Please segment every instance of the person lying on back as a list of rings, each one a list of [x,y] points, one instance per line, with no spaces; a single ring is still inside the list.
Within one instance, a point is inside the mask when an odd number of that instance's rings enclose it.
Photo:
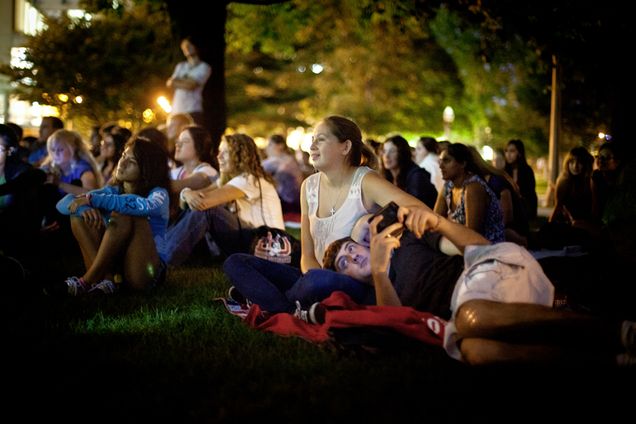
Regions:
[[[428,301],[432,312],[450,319],[445,333],[444,348],[451,357],[473,364],[536,362],[575,362],[629,365],[636,364],[636,322],[624,320],[615,322],[591,315],[569,311],[553,309],[554,287],[537,262],[525,248],[513,243],[490,244],[484,237],[463,225],[452,222],[432,212],[410,217],[408,208],[400,207],[397,221],[378,233],[377,225],[383,217],[375,217],[369,224],[369,248],[351,239],[338,239],[339,246],[329,246],[330,255],[325,255],[325,266],[347,275],[374,284],[377,305],[403,305],[402,299],[416,304],[417,295],[438,297]],[[464,256],[461,268],[457,261],[451,262],[449,267],[460,274],[453,280],[453,273],[445,268],[436,268],[437,261],[427,261],[424,253],[432,240],[426,240],[428,232],[438,233],[442,236],[437,242],[437,248],[451,242]],[[409,230],[402,239],[391,234],[404,226]],[[423,259],[428,265],[426,273],[418,274],[422,270],[418,264]],[[410,280],[402,280],[409,275],[415,276]],[[359,232],[353,236],[362,241]],[[445,277],[439,277],[442,272],[449,272]]]

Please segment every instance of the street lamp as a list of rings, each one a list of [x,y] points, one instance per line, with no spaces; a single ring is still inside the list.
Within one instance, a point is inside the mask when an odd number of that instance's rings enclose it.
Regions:
[[[156,101],[159,105],[166,113],[170,113],[172,109],[170,102],[165,96],[159,96]]]
[[[444,133],[446,140],[450,141],[450,139],[451,125],[455,118],[454,109],[450,106],[446,106],[443,111]]]

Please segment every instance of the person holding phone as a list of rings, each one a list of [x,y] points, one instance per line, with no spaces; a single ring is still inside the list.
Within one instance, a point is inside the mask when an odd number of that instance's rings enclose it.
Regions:
[[[431,210],[423,202],[392,184],[373,170],[376,166],[376,157],[369,147],[363,143],[361,130],[353,120],[340,116],[328,116],[315,126],[310,152],[316,172],[305,179],[301,188],[301,270],[246,255],[237,254],[229,257],[224,264],[224,270],[232,283],[243,296],[270,312],[293,312],[297,300],[305,307],[326,298],[335,290],[344,291],[359,303],[372,303],[374,299],[373,288],[369,285],[321,268],[325,248],[333,241],[350,235],[354,225],[360,217],[378,210],[391,201],[401,206],[408,206],[414,219]]]
[[[473,230],[432,213],[415,220],[409,218],[407,208],[400,209],[398,221],[379,230],[383,217],[374,216],[362,231],[368,230],[369,247],[348,237],[332,243],[325,254],[325,267],[374,285],[378,305],[407,306],[432,313],[449,321],[444,333],[444,348],[451,357],[475,365],[527,363],[593,364],[605,366],[615,365],[629,367],[636,365],[636,322],[618,318],[553,308],[554,287],[538,263],[524,247],[508,242],[493,244]],[[449,242],[463,256],[448,256],[443,253]],[[409,229],[401,240],[391,235],[404,226]]]

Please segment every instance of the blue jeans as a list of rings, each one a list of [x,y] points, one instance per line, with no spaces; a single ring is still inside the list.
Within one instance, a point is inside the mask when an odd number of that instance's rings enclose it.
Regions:
[[[237,216],[222,206],[218,206],[202,211],[186,210],[177,222],[168,228],[161,250],[163,256],[168,264],[178,265],[184,262],[190,255],[199,241],[203,239],[208,231],[224,254],[227,255],[238,252],[247,252],[253,233],[250,229],[242,228]]]
[[[313,269],[304,274],[297,268],[288,265],[280,264],[256,257],[252,255],[237,253],[227,258],[223,265],[224,271],[232,283],[242,295],[265,310],[273,313],[282,312],[293,312],[295,308],[295,300],[300,301],[302,307],[307,308],[314,303],[323,300],[335,291],[343,291],[358,303],[367,304],[375,304],[375,293],[372,286],[358,281],[350,277],[329,270]]]

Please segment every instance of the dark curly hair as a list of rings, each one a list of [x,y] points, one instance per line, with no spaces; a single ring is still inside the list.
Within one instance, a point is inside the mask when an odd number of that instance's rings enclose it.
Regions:
[[[253,139],[249,135],[238,133],[236,134],[226,135],[222,138],[228,145],[232,167],[231,173],[221,173],[220,184],[224,184],[233,178],[244,173],[251,175],[257,178],[263,178],[274,185],[274,180],[270,174],[266,173],[262,167],[258,149]]]

